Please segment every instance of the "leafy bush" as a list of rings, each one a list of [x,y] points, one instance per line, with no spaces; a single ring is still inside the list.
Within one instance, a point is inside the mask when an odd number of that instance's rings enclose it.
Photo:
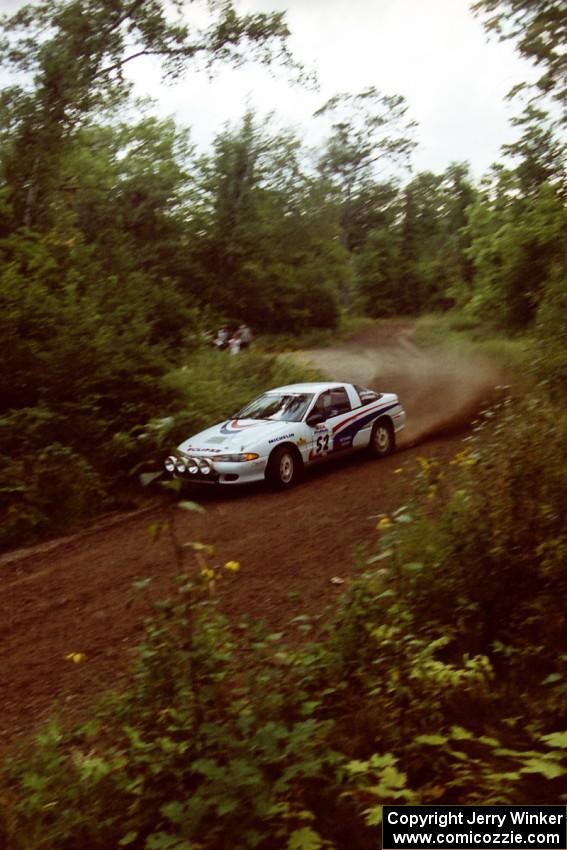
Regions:
[[[567,287],[563,269],[557,268],[547,288],[537,313],[536,332],[538,345],[535,360],[536,374],[545,385],[555,403],[563,405],[567,396]]]
[[[66,531],[87,518],[103,503],[104,495],[102,481],[86,458],[64,445],[53,443],[26,454],[3,467],[0,477],[0,507],[3,517],[0,533],[4,545],[16,544],[24,540],[32,540],[47,534]]]
[[[314,371],[297,366],[291,360],[273,355],[267,355],[253,348],[235,357],[226,352],[201,351],[188,358],[187,363],[180,368],[172,371],[165,377],[165,386],[174,391],[183,421],[184,432],[178,432],[180,439],[189,433],[231,416],[255,396],[269,388],[317,377]]]
[[[528,329],[532,324],[555,269],[564,264],[567,221],[563,197],[551,184],[543,183],[533,197],[479,198],[469,212],[469,231],[472,243],[468,253],[475,266],[474,290],[468,308],[494,326],[516,331]]]
[[[523,677],[529,672],[531,651],[536,647],[541,663],[553,660],[565,634],[565,615],[561,600],[567,588],[566,556],[567,540],[561,507],[567,499],[567,424],[542,399],[532,398],[520,404],[503,403],[499,410],[488,412],[497,419],[488,433],[481,428],[478,439],[468,444],[452,461],[461,474],[455,490],[447,499],[439,516],[422,516],[413,533],[405,537],[401,558],[421,561],[425,568],[408,576],[406,591],[415,616],[422,625],[436,623],[453,634],[468,651],[493,652],[497,645],[503,653],[506,646],[527,654]],[[422,476],[431,478],[429,493],[434,497],[443,472],[426,465]]]

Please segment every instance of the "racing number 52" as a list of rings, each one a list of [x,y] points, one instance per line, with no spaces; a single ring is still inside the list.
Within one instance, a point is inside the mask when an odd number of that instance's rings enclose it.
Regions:
[[[316,444],[316,453],[323,453],[328,451],[329,439],[329,433],[317,437]]]

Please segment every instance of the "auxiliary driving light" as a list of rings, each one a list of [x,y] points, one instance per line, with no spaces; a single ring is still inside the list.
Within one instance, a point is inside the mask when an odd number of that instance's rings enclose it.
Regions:
[[[176,465],[176,459],[174,456],[170,456],[165,459],[164,465],[167,472],[172,473],[175,471]]]
[[[200,472],[205,475],[209,475],[212,469],[210,461],[207,459],[199,459],[198,463]]]
[[[183,474],[186,470],[186,464],[184,460],[180,458],[176,460],[175,468],[177,472]]]
[[[192,457],[188,459],[187,466],[188,472],[191,474],[197,474],[199,470],[199,466],[198,462],[196,458]]]

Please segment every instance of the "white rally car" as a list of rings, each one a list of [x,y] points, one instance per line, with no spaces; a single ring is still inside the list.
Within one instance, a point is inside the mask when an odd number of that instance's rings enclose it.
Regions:
[[[175,454],[166,459],[165,467],[168,472],[185,480],[204,483],[241,484],[263,480],[278,488],[289,488],[297,479],[304,467],[358,449],[368,449],[373,456],[385,456],[395,449],[396,434],[404,428],[406,416],[395,393],[379,393],[347,383],[331,382],[312,382],[285,386],[267,391],[247,405],[232,418],[197,434],[181,443]]]

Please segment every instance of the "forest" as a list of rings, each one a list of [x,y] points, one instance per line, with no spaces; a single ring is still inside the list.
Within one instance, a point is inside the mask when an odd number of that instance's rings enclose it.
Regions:
[[[0,446],[6,461],[0,471],[4,545],[29,542],[112,506],[129,472],[156,450],[150,438],[141,450],[139,435],[145,425],[166,412],[178,414],[185,427],[190,419],[163,379],[169,369],[188,358],[199,361],[202,333],[224,321],[246,321],[259,333],[299,334],[316,329],[336,329],[345,315],[415,315],[450,304],[511,334],[540,327],[554,349],[560,340],[552,327],[560,305],[565,244],[564,147],[557,129],[563,94],[561,53],[548,56],[536,40],[520,49],[541,51],[543,104],[531,93],[516,121],[522,133],[478,186],[465,163],[453,163],[443,174],[408,172],[418,131],[402,96],[369,89],[355,94],[339,93],[322,106],[315,120],[327,119],[330,133],[319,150],[306,150],[290,131],[271,130],[262,117],[245,110],[239,125],[223,128],[208,154],[196,156],[188,130],[132,104],[124,71],[132,56],[129,45],[162,58],[164,72],[174,76],[203,53],[213,64],[236,62],[244,56],[276,64],[294,79],[301,75],[285,49],[286,25],[281,14],[240,16],[220,6],[197,41],[183,25],[169,21],[160,2],[129,5],[94,1],[86,4],[44,2],[24,7],[3,22],[2,64],[13,76],[1,93],[0,284],[2,339]],[[207,381],[205,363],[196,381]],[[559,361],[553,379],[561,382]]]
[[[411,171],[419,130],[403,95],[376,89],[337,93],[313,116],[329,128],[319,149],[307,148],[299,136],[245,107],[239,123],[223,127],[207,153],[196,152],[189,128],[155,116],[151,104],[135,102],[125,69],[141,55],[158,56],[165,76],[176,78],[204,60],[210,69],[247,61],[265,63],[300,86],[307,75],[287,49],[288,29],[284,13],[241,14],[233,3],[147,0],[38,0],[1,19],[0,178],[0,545],[8,550],[80,528],[102,513],[141,504],[140,473],[155,470],[168,444],[233,410],[264,388],[300,378],[303,371],[272,354],[292,340],[337,338],[358,317],[377,320],[442,312],[456,330],[525,342],[526,394],[501,404],[479,428],[479,440],[455,460],[450,488],[436,464],[422,464],[412,505],[383,521],[375,551],[358,583],[337,609],[334,625],[318,642],[280,650],[258,625],[235,637],[201,582],[189,582],[155,614],[140,650],[135,686],[97,709],[78,732],[46,731],[35,750],[10,762],[0,781],[0,845],[13,850],[109,848],[168,850],[371,848],[384,803],[558,803],[567,800],[567,534],[563,517],[567,494],[567,236],[566,185],[567,27],[561,0],[478,0],[473,7],[487,28],[533,62],[539,78],[511,93],[518,137],[479,181],[465,162],[451,163],[443,173]],[[205,339],[208,330],[244,321],[254,329],[258,342],[243,362],[219,361]],[[189,24],[197,7],[208,19],[201,31]],[[386,589],[376,572],[387,560],[392,578]],[[187,363],[183,392],[171,374]],[[255,659],[241,670],[242,652]]]

